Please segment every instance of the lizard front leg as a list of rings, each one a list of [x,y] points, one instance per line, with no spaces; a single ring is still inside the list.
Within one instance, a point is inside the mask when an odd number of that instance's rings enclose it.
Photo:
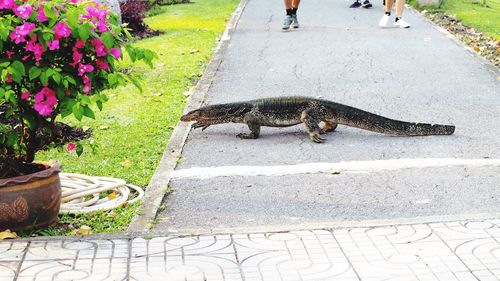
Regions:
[[[259,137],[261,125],[258,119],[255,115],[251,114],[247,114],[244,118],[244,124],[245,122],[250,130],[250,134],[242,133],[238,134],[237,137],[244,139],[256,139]]]
[[[303,111],[301,115],[301,120],[304,124],[305,128],[307,131],[311,140],[317,143],[321,143],[325,141],[326,139],[320,137],[319,134],[321,130],[319,126],[319,122],[320,123],[322,118],[319,115],[314,109],[309,109],[304,111]]]

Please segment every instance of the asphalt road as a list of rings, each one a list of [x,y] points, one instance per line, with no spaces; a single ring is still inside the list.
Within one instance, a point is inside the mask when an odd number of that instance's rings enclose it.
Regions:
[[[499,72],[409,9],[403,16],[413,26],[409,29],[379,29],[377,23],[383,13],[381,3],[376,2],[373,9],[349,9],[349,1],[304,0],[299,10],[300,29],[287,32],[280,31],[283,18],[282,1],[249,0],[207,96],[207,104],[238,101],[273,96],[299,95],[324,98],[353,106],[395,119],[417,122],[451,124],[456,125],[456,133],[451,136],[407,137],[392,137],[342,126],[329,135],[327,143],[317,144],[310,141],[301,126],[285,128],[264,128],[258,140],[240,140],[234,135],[249,130],[242,124],[228,124],[211,127],[204,131],[190,131],[177,171],[199,167],[242,166],[270,167],[311,163],[400,159],[447,158],[472,159],[500,159],[500,87]],[[413,168],[338,174],[319,173],[266,176],[233,176],[202,179],[194,178],[176,178],[170,184],[174,192],[164,200],[167,208],[158,215],[165,219],[156,226],[157,230],[213,229],[231,227],[281,226],[298,224],[375,219],[391,219],[500,212],[500,168],[497,164],[478,167],[465,166]]]

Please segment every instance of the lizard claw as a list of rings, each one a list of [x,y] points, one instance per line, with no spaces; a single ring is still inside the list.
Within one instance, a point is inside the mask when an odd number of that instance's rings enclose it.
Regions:
[[[316,134],[313,135],[312,136],[311,134],[310,139],[316,143],[322,143],[327,140],[325,139],[320,137]]]
[[[257,137],[252,134],[240,133],[236,135],[238,138],[245,139],[256,139]]]
[[[193,129],[202,128],[202,130],[204,130],[210,125],[206,125],[202,123],[198,122],[197,122],[193,124],[192,127]]]

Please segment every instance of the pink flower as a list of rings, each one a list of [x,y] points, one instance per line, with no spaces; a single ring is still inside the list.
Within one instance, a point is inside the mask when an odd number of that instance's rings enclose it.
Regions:
[[[78,74],[79,76],[83,76],[86,73],[92,72],[94,69],[94,67],[90,64],[79,64],[78,70]]]
[[[32,12],[32,6],[28,4],[24,5],[22,5],[18,6],[15,10],[16,15],[24,19],[25,19],[29,18]]]
[[[39,43],[38,44],[36,33],[33,38],[27,43],[25,49],[27,50],[25,51],[30,51],[34,53],[34,56],[36,61],[40,61],[42,57],[43,52],[45,51],[43,46]]]
[[[71,66],[74,67],[76,66],[76,64],[80,63],[81,59],[83,58],[83,54],[79,53],[76,49],[73,49],[73,63],[71,63]]]
[[[74,152],[76,148],[76,144],[74,143],[68,143],[66,147],[67,151],[71,153],[73,153]]]
[[[27,100],[30,96],[30,92],[28,91],[23,92],[21,94],[21,99],[23,100]]]
[[[103,33],[108,31],[108,26],[107,28],[108,22],[106,21],[101,20],[97,22],[96,25],[99,32]]]
[[[119,59],[121,56],[121,52],[120,50],[116,48],[112,48],[111,50],[111,54],[117,59]]]
[[[94,47],[96,54],[96,56],[101,57],[106,55],[107,54],[105,45],[103,44],[102,40],[101,40],[97,38],[93,38],[91,41],[91,43]]]
[[[55,50],[60,48],[59,42],[60,41],[56,39],[56,40],[51,41],[47,42],[47,47],[48,45],[49,50]]]
[[[0,10],[3,9],[11,9],[15,7],[16,5],[15,1],[13,0],[0,0]]]
[[[84,47],[85,45],[85,43],[82,39],[78,39],[75,44],[74,47],[74,48],[79,49]]]
[[[10,57],[11,59],[12,55],[16,52],[10,51],[6,51],[6,53],[9,59]]]
[[[6,83],[12,83],[13,82],[11,74],[9,74],[11,73],[7,74]]]
[[[97,67],[107,72],[111,71],[110,70],[109,66],[107,62],[103,60],[97,59],[96,62]]]
[[[91,81],[86,74],[85,76],[84,74],[83,79],[84,86],[83,88],[83,92],[87,94],[90,92],[91,88]]]
[[[17,44],[21,43],[22,42],[26,42],[25,38],[32,30],[36,28],[35,24],[34,24],[24,21],[23,25],[17,26],[14,31],[11,32],[9,38]]]
[[[51,115],[53,111],[53,107],[57,104],[58,101],[56,95],[54,91],[47,87],[44,87],[42,90],[35,95],[35,100],[34,109],[42,116],[49,116]]]
[[[37,20],[40,22],[44,22],[48,20],[47,16],[45,15],[44,10],[42,5],[39,5],[38,7],[37,16]]]
[[[66,24],[62,22],[57,22],[59,23],[55,24],[53,28],[52,28],[55,34],[55,39],[64,38],[69,37],[70,36],[72,32],[70,28]]]

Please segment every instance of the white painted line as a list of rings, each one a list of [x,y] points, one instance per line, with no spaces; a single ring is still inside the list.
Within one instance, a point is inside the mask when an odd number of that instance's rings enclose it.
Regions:
[[[473,159],[451,158],[419,158],[415,159],[395,159],[383,160],[361,161],[355,161],[332,163],[311,163],[291,165],[259,166],[229,166],[207,167],[195,167],[186,169],[174,170],[173,178],[192,178],[205,179],[218,177],[239,176],[277,176],[298,174],[321,173],[343,172],[362,173],[375,172],[387,170],[412,169],[438,167],[446,167],[463,166],[467,167],[500,166],[500,159]]]

